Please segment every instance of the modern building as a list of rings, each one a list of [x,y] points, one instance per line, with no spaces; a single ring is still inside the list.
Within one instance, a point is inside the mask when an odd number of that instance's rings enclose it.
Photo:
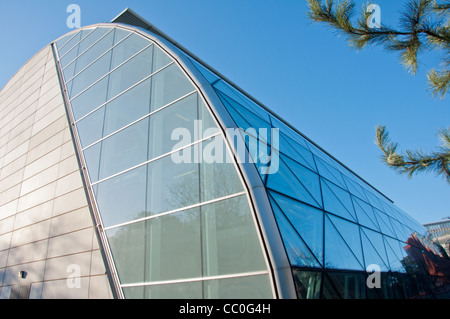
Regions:
[[[450,256],[450,217],[446,217],[445,220],[437,222],[429,223],[423,225],[432,236],[434,241],[435,239],[444,249],[446,253]]]
[[[396,207],[393,202],[273,112],[128,8],[110,23],[100,23],[75,30],[50,43],[21,68],[0,92],[0,298],[401,298],[441,297],[448,293],[448,279],[444,271],[450,262],[441,252],[437,244],[427,239],[425,228]]]

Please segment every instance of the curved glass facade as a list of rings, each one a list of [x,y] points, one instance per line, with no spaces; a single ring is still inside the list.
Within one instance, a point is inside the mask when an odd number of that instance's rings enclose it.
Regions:
[[[255,218],[250,207],[249,199],[234,163],[210,163],[201,157],[211,143],[223,142],[223,137],[197,89],[177,63],[159,45],[136,33],[117,27],[88,27],[66,36],[55,43],[63,79],[78,139],[104,232],[121,288],[125,298],[274,298],[274,293],[264,249],[257,230]],[[181,128],[188,138],[178,139],[172,133]]]
[[[283,245],[282,250],[292,269],[292,285],[298,298],[403,298],[438,297],[442,288],[449,284],[444,274],[450,269],[448,259],[439,246],[431,241],[423,227],[394,205],[390,200],[273,113],[248,96],[227,80],[178,47],[159,44],[160,35],[139,29],[112,24],[83,28],[64,37],[54,43],[78,144],[106,240],[104,244],[111,255],[121,291],[125,298],[275,298],[283,282],[274,280],[272,248],[263,234],[256,206],[265,199],[275,222],[276,233]],[[224,110],[232,121],[232,129],[238,129],[258,173],[258,183],[264,187],[264,198],[252,197],[248,190],[249,167],[240,165],[234,156],[239,146],[237,139],[228,143],[220,115]],[[217,145],[225,145],[222,156],[235,160],[219,162],[206,160],[205,154],[218,153]],[[381,288],[373,289],[368,285],[372,269],[381,275]]]

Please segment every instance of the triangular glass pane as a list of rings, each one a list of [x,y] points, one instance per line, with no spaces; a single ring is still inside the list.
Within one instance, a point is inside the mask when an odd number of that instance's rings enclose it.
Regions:
[[[343,190],[329,182],[324,179],[321,179],[323,200],[324,202],[324,208],[329,212],[333,213],[342,217],[356,222],[356,218],[354,216],[350,195],[349,193]]]
[[[321,266],[319,262],[312,254],[308,248],[295,230],[291,224],[277,205],[274,200],[270,198],[270,200],[273,210],[281,235],[288,257],[292,266],[298,266],[313,267],[320,268]]]
[[[340,234],[343,238],[346,243],[357,258],[362,267],[364,262],[360,237],[360,233],[358,225],[330,214],[327,215]]]
[[[393,231],[387,216],[383,213],[380,211],[376,209],[374,209],[375,215],[380,226],[381,230],[382,233],[393,237],[396,237],[395,233]]]
[[[381,234],[367,229],[361,228],[361,236],[366,267],[373,264],[378,265],[382,271],[389,271],[389,267],[387,261],[383,240]]]
[[[190,59],[194,65],[198,70],[206,79],[209,83],[213,83],[220,79],[219,77],[214,74],[205,67],[193,59],[192,58]]]
[[[325,268],[332,269],[360,270],[364,270],[364,268],[357,259],[354,254],[344,240],[337,230],[328,217],[325,217]]]
[[[312,153],[301,146],[296,142],[281,132],[280,131],[279,137],[280,135],[280,152],[287,155],[296,161],[316,172],[317,172],[312,154]]]
[[[315,162],[317,166],[320,175],[326,178],[336,184],[345,189],[347,189],[347,188],[339,172],[335,169],[316,156],[315,157]]]
[[[403,265],[403,259],[404,257],[401,251],[399,251],[399,244],[397,240],[388,237],[384,237],[386,246],[386,249],[390,266],[391,270],[394,272],[401,272],[405,273],[406,271]]]
[[[302,184],[309,192],[313,196],[317,203],[321,204],[322,203],[320,183],[318,175],[307,168],[301,165],[287,157],[281,156],[283,160],[289,167],[293,172],[298,179]]]
[[[270,115],[270,118],[272,126],[279,129],[280,131],[292,140],[303,147],[307,150],[309,151],[309,149],[307,143],[303,137],[298,133],[296,132],[287,125],[273,115]]]
[[[222,100],[226,99],[228,105],[227,110],[231,106],[243,118],[248,122],[251,128],[255,129],[258,133],[258,138],[261,138],[271,144],[271,124],[261,118],[254,113],[245,108],[229,97],[225,95],[218,93]],[[267,135],[263,136],[261,129],[267,129]],[[243,128],[246,129],[248,128]]]
[[[296,201],[275,192],[270,192],[271,195],[285,215],[294,227],[298,233],[319,261],[323,260],[323,213],[322,211]]]
[[[321,207],[312,196],[303,185],[302,185],[282,159],[280,157],[279,162],[279,168],[277,172],[273,174],[268,175],[267,183],[267,187],[276,191],[312,205],[316,207]]]
[[[356,183],[350,178],[343,174],[342,174],[344,181],[350,193],[351,193],[356,196],[357,196],[362,199],[365,199],[365,196],[362,190],[360,185]]]
[[[376,208],[382,211],[384,211],[379,202],[378,198],[370,191],[366,189],[364,189],[366,196],[369,200],[369,203]]]
[[[220,91],[224,94],[228,96],[251,112],[251,113],[256,114],[261,118],[267,122],[270,121],[268,112],[258,105],[257,105],[252,101],[230,85],[224,81],[218,81],[213,86],[215,89]]]
[[[375,230],[380,230],[375,218],[374,214],[373,216],[373,211],[371,206],[356,197],[352,196],[352,198],[354,205],[355,210],[358,220],[359,224]]]

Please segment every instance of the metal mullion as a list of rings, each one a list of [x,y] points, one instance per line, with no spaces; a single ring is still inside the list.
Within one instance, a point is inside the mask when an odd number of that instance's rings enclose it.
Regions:
[[[154,44],[150,43],[139,51],[121,63],[113,69],[108,72],[104,75],[99,78],[93,83],[84,89],[72,98],[71,98],[70,102],[76,98],[83,93],[109,75],[114,71],[116,70],[134,58],[148,48]],[[81,71],[67,82],[68,83],[71,81],[82,72],[91,65],[97,61],[107,53],[111,50],[108,50],[97,59],[87,66]]]
[[[65,53],[60,57],[58,58],[61,60],[63,58],[77,46],[87,37],[94,31],[98,28],[93,28],[91,31],[82,38],[80,38],[80,40]]]
[[[203,142],[216,136],[220,135],[220,132],[218,132],[202,139],[201,139],[189,144],[173,150],[167,153],[163,154],[151,159],[139,164],[122,171],[114,174],[96,182],[92,183],[92,187],[93,186],[100,183],[120,175],[142,166],[150,163],[177,152],[178,152],[186,148],[191,147],[199,143]]]
[[[107,32],[103,35],[87,48],[84,51],[77,55],[77,57],[75,58],[63,68],[63,71],[74,62],[82,55],[92,48],[95,45],[113,31],[116,30],[113,28]],[[123,40],[129,36],[128,34]],[[107,50],[109,51],[111,48]],[[120,43],[120,42],[121,41],[117,42]]]
[[[105,227],[104,226],[104,230],[108,230],[125,226],[133,224],[140,222],[149,220],[169,215],[199,207],[211,204],[240,196],[246,195],[246,191],[241,191],[243,192],[236,193],[206,201],[179,208],[169,211],[161,213],[126,222],[111,226]]]
[[[169,66],[175,62],[172,62],[161,68],[155,72],[147,76],[123,91],[110,99],[86,114],[74,122],[77,123],[90,115],[102,107],[109,103],[118,98],[122,95],[126,93],[140,84],[144,82],[152,77],[156,74],[158,73]],[[194,92],[192,92],[186,95],[186,96],[192,93]],[[173,102],[168,103],[172,105]],[[174,101],[178,101],[180,99],[178,99]],[[166,106],[168,105],[161,107],[162,108]]]
[[[121,287],[126,288],[144,286],[160,285],[167,284],[181,283],[196,282],[200,282],[212,280],[228,279],[246,277],[262,275],[266,275],[269,274],[269,271],[253,271],[255,272],[250,272],[225,275],[220,275],[204,277],[198,277],[186,279],[180,279],[160,281],[148,282],[137,283],[131,284],[122,284]]]

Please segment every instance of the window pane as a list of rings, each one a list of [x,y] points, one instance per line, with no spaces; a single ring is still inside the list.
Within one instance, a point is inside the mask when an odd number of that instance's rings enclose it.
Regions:
[[[226,148],[222,136],[217,136],[202,143],[203,151],[203,160],[200,168],[201,176],[201,202],[226,196],[244,191],[242,183],[237,173],[236,168],[233,163],[227,162],[227,158],[231,158],[230,154]],[[212,157],[221,151],[223,155],[218,155],[216,160],[212,162],[207,162],[206,157]],[[227,183],[223,183],[226,179]]]
[[[150,42],[142,37],[136,34],[132,34],[114,47],[112,55],[112,68],[116,67],[128,59],[146,46],[150,44]],[[150,63],[152,60],[147,61]]]
[[[298,299],[320,299],[320,290],[322,274],[321,272],[313,272],[293,269],[295,284],[297,292]]]
[[[194,87],[177,65],[173,64],[157,73],[153,76],[152,91],[152,98],[151,109],[155,110],[181,97],[194,90]]]
[[[103,125],[105,109],[106,108],[102,107],[77,123],[78,136],[79,136],[81,142],[81,146],[84,148],[88,146],[102,138]]]
[[[147,238],[148,250],[147,264],[146,268],[147,274],[146,280],[151,282],[155,281],[181,279],[186,278],[200,278],[202,269],[201,264],[202,259],[201,252],[200,217],[199,208],[189,210],[180,212],[151,219],[147,221]]]
[[[269,299],[273,298],[272,290],[269,275],[259,275],[257,276],[252,276],[214,280],[204,281],[204,286],[205,298],[214,299]]]
[[[102,179],[146,161],[147,157],[148,122],[148,118],[145,118],[137,123],[121,131],[102,141],[102,147],[100,173],[100,179]]]
[[[108,99],[112,98],[127,89],[147,76],[151,74],[151,63],[153,47],[152,45],[127,62],[119,67],[110,74],[110,80],[108,90]]]
[[[199,164],[195,163],[182,163],[178,164],[174,162],[170,155],[148,164],[148,186],[147,209],[149,214],[151,215],[184,207],[200,202],[199,187]]]
[[[203,265],[204,272],[203,276],[210,276],[266,270],[266,266],[261,247],[246,196],[237,197],[218,202],[201,207],[202,215],[202,233],[203,245],[205,253]]]
[[[81,37],[81,33],[79,30],[74,36],[72,35],[68,36],[69,40],[65,44],[61,45],[61,46],[58,51],[59,57],[61,57],[65,54],[71,49],[73,48],[75,44],[76,44],[80,41]]]
[[[113,100],[106,105],[106,114],[104,135],[106,136],[129,124],[145,115],[149,113],[150,109],[150,93],[151,79],[148,79]]]
[[[72,98],[74,97],[106,74],[110,69],[111,55],[110,51],[79,74],[72,80],[70,92],[69,93],[69,97]]]
[[[96,193],[97,204],[105,227],[114,225],[144,217],[145,217],[146,167],[140,167],[138,168],[102,182],[96,185],[97,188]]]
[[[91,183],[98,181],[99,171],[99,166],[101,147],[101,143],[98,143],[94,145],[83,151],[84,157],[86,162],[86,166],[88,171]]]
[[[77,58],[76,62],[75,75],[81,71],[85,68],[91,63],[98,58],[108,50],[110,49],[113,44],[114,36],[114,30],[106,35],[93,45],[86,51]],[[102,29],[102,31],[107,31],[107,29]],[[81,54],[84,51],[80,51]]]
[[[159,48],[155,46],[154,49],[153,67],[153,71],[151,72],[155,72],[160,69],[164,66],[172,62],[173,60],[164,52]]]
[[[88,113],[106,102],[107,97],[107,93],[108,77],[105,77],[71,101],[71,105],[74,115],[75,119],[77,120],[84,116]],[[70,86],[72,82],[68,84]]]
[[[203,290],[201,281],[194,282],[190,282],[170,284],[157,285],[145,286],[145,294],[144,298],[149,299],[203,299],[202,289]]]
[[[117,269],[121,284],[142,282],[144,281],[145,249],[145,223],[135,223],[123,227],[107,230],[106,233],[114,260],[114,263]]]

